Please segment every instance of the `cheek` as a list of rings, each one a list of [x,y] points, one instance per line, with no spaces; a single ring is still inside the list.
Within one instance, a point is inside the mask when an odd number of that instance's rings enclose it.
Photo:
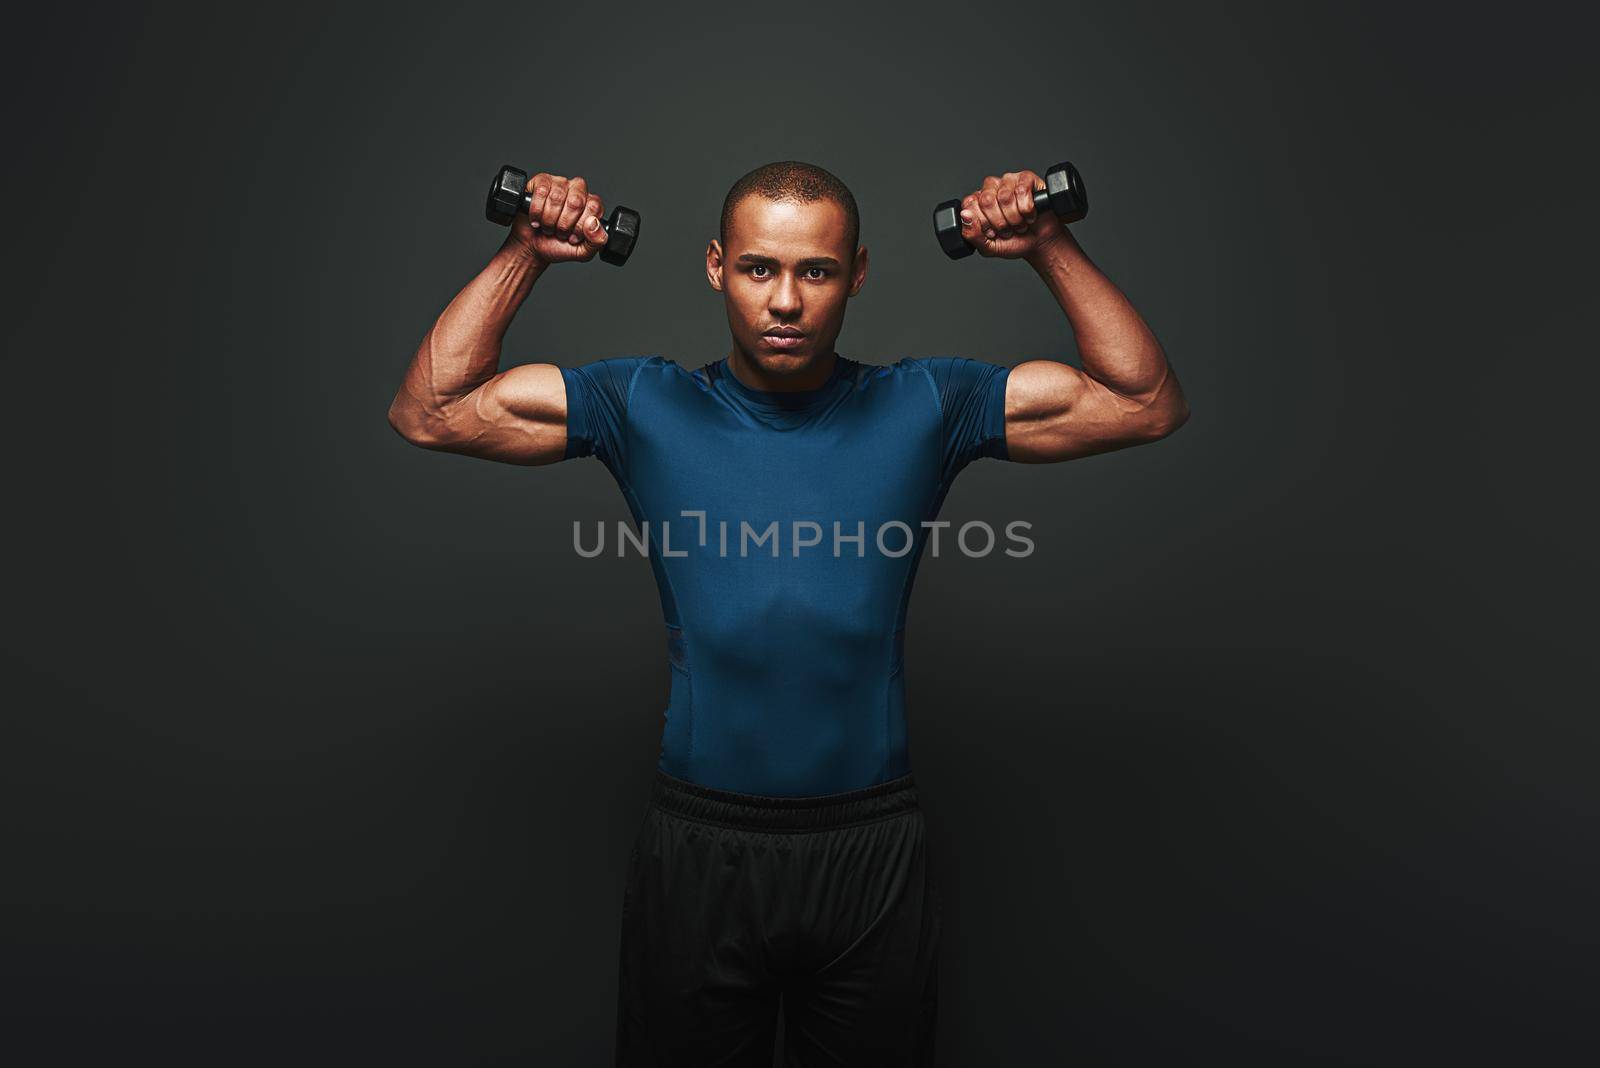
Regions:
[[[747,323],[753,321],[761,314],[761,306],[759,301],[751,291],[751,287],[734,284],[727,291],[730,316]]]
[[[840,286],[830,286],[825,293],[819,294],[817,302],[820,306],[820,310],[825,317],[832,318],[842,313],[848,296],[847,286]]]

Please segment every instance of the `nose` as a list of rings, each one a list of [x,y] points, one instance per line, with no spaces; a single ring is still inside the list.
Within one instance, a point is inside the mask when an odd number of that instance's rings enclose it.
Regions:
[[[797,318],[801,311],[802,305],[799,285],[790,273],[784,273],[777,279],[775,284],[770,290],[769,309],[775,316],[784,319]]]

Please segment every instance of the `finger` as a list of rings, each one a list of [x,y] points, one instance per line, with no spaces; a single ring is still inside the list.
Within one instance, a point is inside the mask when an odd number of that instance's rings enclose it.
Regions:
[[[530,202],[528,211],[530,224],[537,232],[541,225],[541,214],[550,190],[552,175],[542,172],[530,178],[527,185],[527,190],[530,194]]]
[[[1009,224],[1000,205],[1003,195],[1003,187],[1009,175],[998,177],[991,175],[985,178],[982,189],[979,193],[979,200],[984,209],[985,218],[990,222],[987,236],[992,240],[1003,239],[1009,236]],[[984,191],[992,195],[993,201],[985,201]]]
[[[547,233],[554,233],[556,224],[565,202],[568,179],[561,176],[551,176],[549,195],[544,202],[539,221]]]
[[[995,232],[1003,222],[1003,218],[999,220],[991,219],[985,210],[982,203],[984,191],[994,191],[998,189],[1000,180],[995,176],[991,175],[985,177],[979,188],[973,193],[979,202],[980,224],[987,238],[992,239],[996,236]]]
[[[959,214],[961,231],[964,237],[971,237],[975,235],[981,239],[982,223],[974,194],[967,194],[960,202]]]
[[[997,203],[995,188],[986,186],[976,194],[981,217],[985,227],[985,236],[992,240],[996,239],[1007,226],[1006,220]]]
[[[1018,183],[1016,174],[1009,172],[1002,179],[1001,185],[996,191],[997,204],[1006,221],[1006,236],[1020,235],[1026,232],[1028,223],[1019,206],[1016,193]]]
[[[601,222],[603,203],[597,195],[589,194],[588,203],[579,224],[579,232],[585,242],[596,248],[603,247],[607,242],[609,236]]]
[[[1018,186],[1016,175],[1008,172],[996,190],[997,206],[1001,212],[1008,230],[1015,232],[1024,229],[1024,221],[1017,203],[1016,190]]]
[[[565,201],[559,214],[557,222],[557,233],[565,235],[572,232],[578,218],[587,202],[588,192],[585,178],[575,176],[568,185]]]
[[[962,222],[962,234],[965,240],[981,252],[985,252],[989,244],[989,240],[985,235],[986,225],[976,194],[968,194],[964,199],[960,215]]]
[[[1034,197],[1034,191],[1044,185],[1032,171],[1026,171],[1019,174],[1018,193],[1018,208],[1023,217],[1025,227],[1031,225],[1037,216],[1037,208]]]

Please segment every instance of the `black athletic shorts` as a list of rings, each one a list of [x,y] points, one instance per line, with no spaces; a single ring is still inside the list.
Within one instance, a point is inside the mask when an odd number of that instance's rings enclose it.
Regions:
[[[932,1065],[937,1001],[937,955],[941,925],[938,890],[929,870],[924,820],[911,775],[848,793],[802,798],[752,796],[717,790],[678,780],[659,771],[630,861],[622,910],[617,1066],[771,1068],[781,996],[784,1016],[784,1066],[867,1065],[877,1068]]]

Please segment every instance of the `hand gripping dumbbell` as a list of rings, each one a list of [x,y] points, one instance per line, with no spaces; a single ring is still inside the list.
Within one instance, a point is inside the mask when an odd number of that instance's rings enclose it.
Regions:
[[[1038,210],[1052,209],[1064,224],[1083,219],[1087,212],[1086,192],[1080,175],[1070,162],[1061,162],[1050,168],[1045,177],[1045,188],[1034,190],[1034,203]],[[952,199],[939,204],[933,215],[936,236],[945,253],[952,259],[961,259],[977,250],[962,236],[960,214],[962,199]]]
[[[485,212],[487,220],[503,226],[510,226],[517,214],[528,212],[532,196],[526,189],[529,174],[510,165],[503,165],[495,177],[488,194]],[[637,243],[640,225],[640,213],[626,207],[616,205],[603,223],[608,242],[599,251],[599,258],[608,263],[619,266],[625,263]]]

